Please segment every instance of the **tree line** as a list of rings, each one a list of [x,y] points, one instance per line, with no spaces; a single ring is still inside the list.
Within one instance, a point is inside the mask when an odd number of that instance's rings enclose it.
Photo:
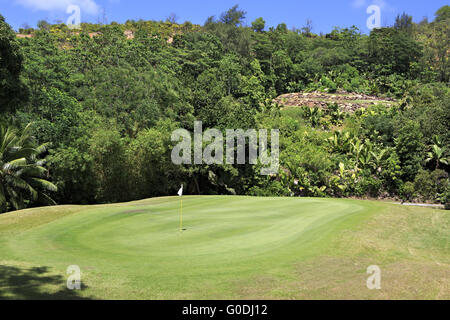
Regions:
[[[182,182],[190,194],[240,194],[264,196],[313,196],[395,198],[448,203],[450,197],[448,160],[450,147],[449,64],[448,54],[450,7],[446,5],[437,11],[434,21],[416,23],[406,14],[398,16],[393,26],[374,30],[368,35],[362,34],[356,27],[338,28],[327,34],[313,34],[311,28],[289,30],[284,23],[266,29],[264,18],[258,18],[249,26],[245,25],[246,13],[236,6],[216,17],[209,17],[203,26],[185,22],[128,21],[124,24],[113,23],[106,25],[86,24],[76,33],[63,24],[40,23],[38,29],[20,30],[33,36],[19,39],[4,18],[0,16],[0,124],[0,212],[51,203],[66,204],[88,204],[124,201],[175,194]],[[205,165],[177,166],[172,163],[170,154],[174,144],[169,138],[174,129],[183,128],[193,132],[194,120],[202,121],[205,128],[280,129],[280,173],[269,177],[261,176],[259,165]],[[332,103],[326,108],[284,108],[273,102],[274,98],[284,93],[320,91],[332,94],[343,91],[395,98],[399,102],[389,107],[381,105],[344,114]],[[133,33],[132,40],[124,34],[127,29]]]

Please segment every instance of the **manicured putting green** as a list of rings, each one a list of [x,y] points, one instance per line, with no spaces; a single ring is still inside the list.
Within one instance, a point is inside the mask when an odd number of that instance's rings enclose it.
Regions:
[[[42,282],[40,288],[34,288],[33,295],[39,298],[39,292],[49,293],[44,297],[53,298],[81,297],[100,298],[148,298],[152,299],[179,298],[239,298],[247,296],[239,291],[242,283],[251,284],[253,280],[268,277],[285,280],[293,276],[297,263],[325,254],[333,254],[333,240],[358,225],[376,211],[385,208],[385,204],[361,201],[322,199],[233,197],[214,196],[183,197],[183,232],[179,229],[180,197],[159,198],[124,204],[97,206],[75,206],[32,209],[0,216],[0,262],[4,268],[13,267],[16,272],[28,272],[38,267],[60,278],[61,282]],[[71,294],[76,296],[64,296],[66,269],[69,265],[78,265],[82,273],[83,290]],[[13,292],[3,289],[3,297],[29,297],[23,287]],[[20,287],[20,283],[13,284]]]

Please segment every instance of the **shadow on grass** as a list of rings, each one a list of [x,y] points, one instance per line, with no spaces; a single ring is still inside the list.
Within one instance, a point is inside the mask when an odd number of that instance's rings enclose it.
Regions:
[[[79,296],[80,290],[69,290],[66,286],[66,279],[59,275],[46,275],[50,272],[48,267],[37,267],[29,269],[21,268],[10,266],[0,266],[0,300],[13,299],[49,300],[88,300],[89,298]],[[55,292],[44,292],[46,286],[57,286],[62,288]],[[88,288],[82,282],[81,286],[81,290]]]

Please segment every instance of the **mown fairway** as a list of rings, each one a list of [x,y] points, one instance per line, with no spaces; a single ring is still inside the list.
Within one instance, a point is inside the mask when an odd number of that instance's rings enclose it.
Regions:
[[[184,231],[179,232],[179,211],[180,201],[178,197],[159,198],[123,204],[91,206],[66,206],[32,209],[0,215],[0,298],[76,299],[81,298],[106,299],[116,298],[131,299],[278,299],[282,298],[305,299],[373,298],[378,299],[450,299],[450,219],[447,211],[407,207],[378,202],[326,199],[226,197],[216,196],[183,197]],[[77,264],[82,270],[82,290],[70,291],[66,289],[66,267]],[[382,289],[371,291],[366,288],[366,270],[369,265],[379,265],[382,271]]]

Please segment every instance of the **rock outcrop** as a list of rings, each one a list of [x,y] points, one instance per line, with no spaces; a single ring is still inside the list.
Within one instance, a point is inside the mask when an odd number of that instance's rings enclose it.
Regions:
[[[300,93],[292,93],[281,95],[274,100],[279,104],[286,107],[293,106],[301,107],[301,106],[325,108],[330,104],[336,103],[339,107],[341,111],[348,112],[354,112],[361,108],[365,108],[379,104],[390,106],[394,105],[395,100],[390,98],[383,98],[364,94],[350,93],[344,91],[340,91],[333,94],[320,92]]]

